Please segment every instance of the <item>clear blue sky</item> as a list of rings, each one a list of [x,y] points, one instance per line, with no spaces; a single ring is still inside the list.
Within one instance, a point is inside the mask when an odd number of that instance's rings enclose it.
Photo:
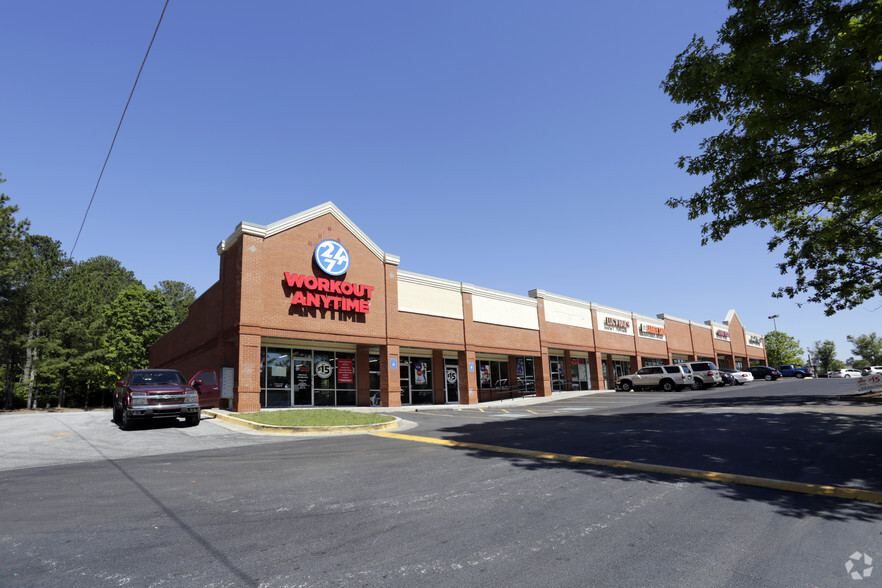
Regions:
[[[80,261],[99,254],[115,257],[149,287],[166,278],[191,283],[201,295],[218,277],[217,245],[242,221],[267,224],[331,200],[384,250],[401,257],[401,269],[523,295],[534,288],[652,316],[662,312],[690,320],[722,322],[733,307],[748,330],[764,334],[773,328],[768,316],[778,313],[777,326],[807,347],[817,340],[832,339],[842,360],[852,355],[845,336],[882,330],[882,300],[826,319],[820,306],[770,298],[770,293],[790,281],[775,268],[781,254],[766,252],[767,232],[753,228],[739,230],[722,243],[700,247],[700,224],[664,204],[668,197],[692,194],[703,183],[675,167],[678,155],[697,152],[698,141],[714,129],[672,132],[670,125],[685,108],[672,104],[658,87],[673,61],[695,33],[712,40],[728,12],[724,0],[641,1],[627,5],[590,0],[372,1],[185,2],[170,2],[74,255]],[[0,114],[0,171],[8,181],[1,188],[32,222],[32,233],[52,236],[70,253],[123,108],[165,2],[71,1],[6,2],[0,12]]]

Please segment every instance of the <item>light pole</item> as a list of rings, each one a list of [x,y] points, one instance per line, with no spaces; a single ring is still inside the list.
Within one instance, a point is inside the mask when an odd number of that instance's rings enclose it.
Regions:
[[[774,314],[767,317],[772,320],[773,320],[774,330],[775,333],[777,334],[777,330],[776,321],[775,319],[780,317],[780,315],[778,314]],[[780,359],[777,355],[777,348],[778,344],[777,339],[777,335],[776,335],[775,341],[775,345],[774,352],[775,350],[776,359]]]

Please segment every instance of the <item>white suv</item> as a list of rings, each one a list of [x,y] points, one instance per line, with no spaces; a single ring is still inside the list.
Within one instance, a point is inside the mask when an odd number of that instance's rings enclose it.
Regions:
[[[621,376],[616,383],[616,388],[626,392],[632,390],[638,391],[643,389],[660,387],[663,391],[679,391],[685,388],[692,387],[694,382],[692,372],[686,364],[675,364],[673,365],[653,366],[643,367],[634,374]]]
[[[722,377],[718,368],[713,362],[705,361],[691,361],[680,365],[686,365],[690,367],[693,373],[694,379],[694,387],[699,390],[708,387],[719,386],[723,386]]]
[[[865,376],[869,375],[873,373],[882,373],[882,366],[869,366],[861,369],[861,376]]]

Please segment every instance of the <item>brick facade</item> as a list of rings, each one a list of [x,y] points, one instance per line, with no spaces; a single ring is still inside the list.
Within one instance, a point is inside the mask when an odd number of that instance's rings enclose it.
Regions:
[[[630,358],[631,366],[640,367],[643,358],[671,360],[712,357],[727,365],[765,363],[765,353],[731,310],[723,323],[696,323],[663,315],[648,318],[538,291],[526,297],[494,292],[415,274],[399,275],[398,258],[382,251],[330,202],[268,226],[241,223],[230,237],[219,245],[219,280],[191,305],[188,318],[151,347],[151,367],[174,367],[189,377],[202,368],[233,368],[231,408],[241,412],[261,410],[263,383],[262,353],[265,347],[328,350],[354,354],[357,405],[400,406],[403,381],[409,380],[401,361],[411,355],[425,358],[431,367],[428,401],[446,403],[445,363],[458,366],[460,404],[477,404],[480,390],[479,365],[491,359],[506,370],[513,389],[518,358],[532,358],[536,395],[552,395],[551,355],[564,357],[566,386],[571,386],[570,363],[574,357],[587,358],[591,388],[604,388],[603,367],[613,358]],[[343,276],[327,276],[313,258],[318,244],[328,239],[341,243],[349,253],[349,268]],[[379,391],[371,390],[368,363],[378,357]],[[403,278],[420,290],[400,290]],[[638,334],[638,325],[650,322],[649,333]],[[477,297],[483,305],[481,314],[476,312]],[[598,317],[621,317],[598,323]]]

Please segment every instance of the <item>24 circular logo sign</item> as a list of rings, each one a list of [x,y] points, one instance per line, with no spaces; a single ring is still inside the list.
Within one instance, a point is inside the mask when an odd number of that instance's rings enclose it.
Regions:
[[[322,270],[329,275],[334,276],[339,276],[345,274],[349,267],[350,263],[350,258],[347,249],[340,243],[336,241],[328,239],[321,242],[316,246],[314,254],[315,261]]]

